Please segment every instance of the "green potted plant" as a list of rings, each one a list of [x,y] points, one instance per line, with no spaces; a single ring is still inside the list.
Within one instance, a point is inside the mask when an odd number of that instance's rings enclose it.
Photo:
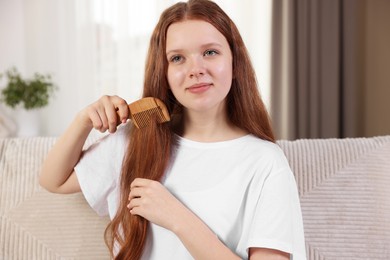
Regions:
[[[41,120],[38,111],[38,109],[48,105],[50,99],[57,87],[53,83],[50,75],[43,75],[39,73],[35,73],[32,79],[23,79],[15,67],[5,71],[7,82],[3,89],[1,87],[0,98],[0,102],[12,109],[12,113],[3,113],[0,109],[0,136],[23,136],[21,137],[35,136],[40,134],[40,124]],[[5,76],[0,74],[0,80]]]
[[[44,107],[49,104],[49,100],[53,93],[56,87],[51,80],[51,75],[43,75],[35,72],[33,79],[23,79],[19,73],[16,68],[12,68],[7,70],[5,74],[8,80],[6,87],[1,90],[0,101],[11,108],[15,108],[20,105],[22,107],[27,110],[35,109]],[[0,74],[0,79],[2,76]]]

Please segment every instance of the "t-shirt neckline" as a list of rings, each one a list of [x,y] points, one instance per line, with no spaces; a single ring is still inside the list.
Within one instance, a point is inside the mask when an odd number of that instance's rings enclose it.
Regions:
[[[215,148],[221,148],[230,146],[238,144],[244,142],[252,136],[251,134],[246,134],[246,135],[233,139],[226,140],[224,141],[208,142],[204,142],[196,141],[182,137],[178,135],[176,135],[179,141],[179,144],[183,146],[195,148],[208,148],[206,149]]]

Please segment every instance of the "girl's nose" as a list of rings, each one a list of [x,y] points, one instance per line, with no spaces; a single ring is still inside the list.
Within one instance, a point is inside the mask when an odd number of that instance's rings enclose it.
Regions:
[[[203,60],[202,57],[194,57],[193,59],[192,57],[190,64],[189,77],[192,78],[198,78],[204,75],[205,73],[205,65]]]

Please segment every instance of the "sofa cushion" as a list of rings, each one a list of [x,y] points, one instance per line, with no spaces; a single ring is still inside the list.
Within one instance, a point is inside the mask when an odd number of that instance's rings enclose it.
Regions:
[[[297,180],[300,196],[305,232],[306,246],[308,259],[390,259],[390,136],[384,137],[345,139],[329,139],[286,141],[279,142],[286,154]]]
[[[278,142],[286,154],[296,178],[301,200],[308,259],[390,259],[390,135],[381,137],[346,139],[316,139]],[[102,236],[109,219],[98,217],[89,207],[81,194],[64,195],[52,194],[42,189],[38,184],[39,170],[45,156],[56,139],[47,137],[36,137],[32,138],[20,138],[0,139],[0,259],[110,259]]]
[[[99,218],[86,202],[81,193],[69,195],[52,194],[41,188],[38,183],[39,169],[49,149],[55,142],[54,138],[35,137],[37,138],[28,138],[0,139],[0,248],[0,259],[109,259],[109,255],[103,239],[105,227],[108,222],[108,218]]]

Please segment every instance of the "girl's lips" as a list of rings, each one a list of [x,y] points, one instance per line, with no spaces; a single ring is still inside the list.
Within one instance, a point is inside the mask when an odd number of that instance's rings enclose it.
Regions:
[[[202,83],[200,84],[195,84],[191,86],[188,88],[186,89],[190,92],[196,94],[202,93],[208,90],[212,84],[208,83]]]

